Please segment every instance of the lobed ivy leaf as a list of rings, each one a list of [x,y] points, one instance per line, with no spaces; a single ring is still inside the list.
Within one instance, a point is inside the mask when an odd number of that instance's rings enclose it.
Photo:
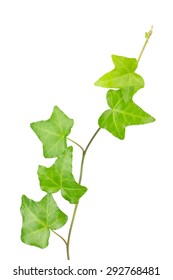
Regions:
[[[31,127],[38,137],[42,143],[43,145],[43,151],[44,157],[49,158],[53,158],[58,156],[62,154],[67,147],[66,139],[69,134],[74,123],[74,121],[66,116],[56,105],[53,110],[53,112],[49,120],[36,122],[31,123]]]
[[[125,127],[132,125],[136,125],[149,123],[155,121],[155,119],[147,113],[144,111],[131,100],[127,103],[124,100],[121,90],[109,90],[107,93],[107,101],[110,108],[110,109],[104,112],[100,117],[98,122],[100,127],[105,129],[107,130],[115,136],[120,139],[124,139],[125,135]]]
[[[134,73],[138,65],[137,59],[133,58],[129,58],[121,56],[113,55],[112,54],[112,59],[115,66],[115,69],[107,73],[95,82],[95,85],[98,86],[106,88],[121,89],[125,103],[132,99],[133,96],[139,89],[144,87],[144,82],[143,78],[139,75],[135,73]]]
[[[58,207],[56,203],[51,194],[47,194],[40,202],[36,202],[28,198],[24,195],[22,196],[21,215],[22,213],[23,223],[22,227],[21,238],[22,242],[26,243],[26,244],[35,246],[40,248],[44,248],[48,246],[48,243],[50,235],[50,230],[55,230],[60,228],[65,225],[67,221],[67,217]]]
[[[62,196],[72,204],[76,204],[84,193],[87,191],[87,187],[82,186],[76,182],[72,174],[72,151],[73,151],[72,147],[69,147],[55,162],[50,168],[47,168],[43,166],[39,166],[38,171],[38,175],[40,183],[41,188],[42,190],[47,192],[48,193],[55,193],[61,190],[61,192]]]

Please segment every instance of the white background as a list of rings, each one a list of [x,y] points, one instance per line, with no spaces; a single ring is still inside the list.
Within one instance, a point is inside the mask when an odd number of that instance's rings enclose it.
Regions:
[[[108,0],[38,1],[4,1],[0,2],[0,86],[1,164],[1,198],[0,202],[1,212],[1,271],[2,279],[13,279],[12,270],[19,265],[26,268],[33,266],[49,268],[55,265],[61,268],[69,264],[66,260],[64,244],[55,236],[51,235],[49,247],[43,250],[23,244],[20,240],[21,217],[19,212],[22,193],[37,201],[45,194],[40,190],[37,175],[37,167],[40,163],[49,167],[54,161],[43,158],[41,143],[30,128],[29,123],[49,118],[54,105],[58,105],[68,116],[74,119],[75,125],[70,136],[84,147],[97,128],[97,119],[107,107],[105,96],[106,89],[94,87],[94,82],[102,75],[113,68],[110,54],[114,54],[137,58],[144,42],[144,33],[154,24],[154,32],[142,58],[137,72],[145,78],[145,88],[139,91],[134,99],[137,104],[156,118],[156,122],[148,125],[126,128],[126,137],[124,141],[116,139],[108,132],[101,130],[87,154],[82,185],[88,186],[88,192],[81,200],[76,219],[71,241],[71,265],[75,267],[94,267],[103,269],[109,266],[159,266],[161,275],[151,279],[172,279],[173,224],[173,150],[172,145],[173,141],[172,78],[173,47],[172,32],[173,23],[171,1]],[[56,195],[58,206],[71,217],[73,206]],[[74,173],[77,180],[79,174],[80,150],[74,147]],[[66,236],[69,224],[59,232]],[[98,279],[106,279],[102,274]],[[140,276],[140,279],[148,279],[148,277]],[[133,279],[129,276],[122,279]],[[23,280],[27,277],[17,277]],[[40,277],[45,279],[50,277]]]

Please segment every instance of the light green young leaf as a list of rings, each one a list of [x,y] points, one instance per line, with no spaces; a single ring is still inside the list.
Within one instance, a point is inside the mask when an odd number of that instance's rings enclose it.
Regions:
[[[106,88],[112,88],[121,89],[123,96],[125,102],[128,102],[139,89],[144,87],[144,82],[143,78],[139,75],[135,73],[134,73],[138,65],[137,59],[133,58],[128,58],[120,56],[114,55],[112,55],[112,59],[115,66],[115,67],[116,68],[109,72],[104,75],[98,80],[95,83],[96,86],[100,86]]]
[[[107,101],[110,108],[110,109],[104,112],[100,117],[98,122],[100,127],[105,129],[107,130],[115,136],[120,139],[124,139],[125,135],[125,127],[132,125],[136,125],[149,123],[155,121],[155,119],[147,113],[144,111],[131,100],[127,103],[124,102],[123,96],[121,90],[109,90],[107,93]]]
[[[43,152],[45,157],[48,158],[53,158],[58,156],[62,154],[67,147],[66,139],[69,134],[74,123],[74,121],[66,116],[56,105],[53,110],[53,112],[49,120],[36,122],[31,123],[31,127],[38,137],[42,143],[43,145]]]
[[[59,191],[60,190],[63,197],[71,203],[76,204],[84,193],[87,191],[87,187],[82,186],[76,182],[72,174],[72,147],[69,147],[55,162],[50,168],[47,168],[43,166],[39,166],[38,171],[38,175],[40,183],[41,188],[42,190],[47,192],[48,193],[54,193]]]
[[[55,230],[60,228],[65,225],[67,221],[67,217],[58,207],[51,194],[47,194],[40,202],[36,202],[28,198],[24,195],[22,196],[21,215],[22,213],[23,222],[21,236],[21,240],[26,244],[35,246],[40,248],[44,248],[48,246],[48,243],[50,235],[50,230]]]

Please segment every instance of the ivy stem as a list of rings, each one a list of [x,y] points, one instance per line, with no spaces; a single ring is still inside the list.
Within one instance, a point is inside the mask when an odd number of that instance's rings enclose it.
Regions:
[[[92,142],[98,133],[101,129],[102,128],[98,128],[88,143],[84,151],[83,152],[81,163],[80,172],[79,180],[78,183],[81,184],[83,173],[84,162],[87,151]]]
[[[141,51],[137,60],[139,64],[139,62],[140,60],[144,51],[149,40],[153,32],[153,26],[151,26],[151,28],[149,32],[146,32],[145,36],[146,40]]]
[[[51,230],[51,231],[64,241],[64,242],[67,246],[67,243],[65,239],[59,234],[53,230]]]
[[[81,162],[80,168],[80,172],[79,179],[78,183],[81,184],[83,174],[83,170],[85,158],[87,151],[92,142],[100,130],[102,128],[98,128],[88,143],[85,149],[82,148],[83,150]],[[66,244],[67,255],[67,259],[70,260],[70,254],[69,250],[70,244],[70,240],[73,227],[74,222],[76,215],[77,210],[79,203],[79,202],[75,205],[74,209],[71,222],[69,230],[68,237]]]
[[[84,149],[80,144],[73,140],[69,138],[67,138],[67,139],[78,146],[82,151],[83,153],[84,151]]]

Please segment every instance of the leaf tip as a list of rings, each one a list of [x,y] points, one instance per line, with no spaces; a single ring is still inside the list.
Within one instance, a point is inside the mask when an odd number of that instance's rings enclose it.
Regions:
[[[53,110],[52,115],[57,112],[57,114],[60,110],[61,112],[60,108],[56,105],[53,107]]]
[[[152,122],[155,122],[157,120],[155,118],[151,116]]]
[[[28,206],[28,201],[29,201],[28,197],[26,195],[22,195],[21,200],[21,202],[20,211],[23,216],[23,211],[25,208],[27,204]]]
[[[73,147],[71,146],[69,146],[68,149],[71,154],[73,151]]]
[[[27,196],[26,195],[22,195],[21,199],[22,201],[22,203],[28,200]]]
[[[119,137],[120,140],[124,140],[125,139],[125,135]]]
[[[31,130],[32,128],[33,130],[34,124],[34,122],[30,123]]]
[[[99,86],[99,82],[98,81],[100,80],[97,80],[94,84],[95,86]]]
[[[153,116],[149,115],[148,116],[146,123],[151,123],[156,121],[156,120]]]

